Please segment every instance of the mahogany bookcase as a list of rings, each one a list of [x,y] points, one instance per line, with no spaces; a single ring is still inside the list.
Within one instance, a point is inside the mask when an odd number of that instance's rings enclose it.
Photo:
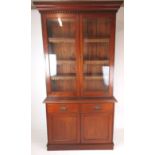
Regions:
[[[113,95],[114,58],[115,40],[115,23],[116,13],[122,4],[122,1],[89,1],[91,2],[77,1],[39,2],[35,1],[34,4],[41,14],[44,52],[46,68],[46,79],[47,97],[44,102],[46,107],[48,139],[47,148],[49,150],[93,149],[113,149],[114,144],[113,141],[114,115],[114,105],[116,101]]]

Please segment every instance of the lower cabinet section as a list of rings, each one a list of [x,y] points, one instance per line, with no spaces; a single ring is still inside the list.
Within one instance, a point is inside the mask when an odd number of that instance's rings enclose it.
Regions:
[[[78,103],[80,104],[46,104],[47,112],[47,117],[48,139],[48,150],[55,150],[76,149],[112,149],[113,147],[113,122],[114,108],[114,104],[112,103],[95,104],[84,104]]]

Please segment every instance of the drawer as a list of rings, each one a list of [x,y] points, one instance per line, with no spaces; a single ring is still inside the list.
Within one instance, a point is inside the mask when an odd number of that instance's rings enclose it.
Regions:
[[[89,104],[82,104],[81,107],[81,111],[82,113],[93,112],[112,112],[113,110],[113,103],[89,103],[91,104],[87,103]]]
[[[79,105],[77,104],[47,104],[47,112],[50,113],[50,112],[54,113],[58,113],[71,112],[79,112]]]

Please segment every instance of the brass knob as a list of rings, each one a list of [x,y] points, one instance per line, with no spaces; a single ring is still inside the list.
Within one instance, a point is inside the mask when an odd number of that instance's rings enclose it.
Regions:
[[[60,109],[60,111],[65,112],[63,111],[67,111],[67,107],[65,106],[61,106]]]
[[[95,104],[95,110],[100,110],[101,109],[101,105],[97,104],[96,106]]]

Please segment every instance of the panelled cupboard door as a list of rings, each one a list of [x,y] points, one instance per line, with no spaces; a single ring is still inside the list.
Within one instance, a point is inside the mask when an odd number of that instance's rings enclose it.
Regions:
[[[82,80],[83,86],[83,90],[82,91],[84,96],[110,96],[112,91],[112,81],[113,65],[114,43],[114,29],[115,15],[113,14],[94,14],[96,13],[87,15],[82,14],[80,20],[82,29],[81,32],[81,48],[83,60],[82,66],[83,70],[83,82]]]
[[[48,51],[45,51],[47,67],[47,76],[46,80],[47,84],[47,88],[48,96],[77,96],[78,94],[78,85],[79,87],[78,80],[78,60],[79,36],[79,18],[77,15],[67,14],[47,14],[42,16],[43,28],[46,31],[43,31],[44,39],[44,48]]]
[[[86,113],[81,115],[81,142],[84,143],[112,143],[112,114],[110,113]]]
[[[63,114],[48,114],[48,143],[51,144],[68,144],[79,143],[80,139],[79,134],[80,131],[79,126],[79,115],[75,113],[67,113]]]

